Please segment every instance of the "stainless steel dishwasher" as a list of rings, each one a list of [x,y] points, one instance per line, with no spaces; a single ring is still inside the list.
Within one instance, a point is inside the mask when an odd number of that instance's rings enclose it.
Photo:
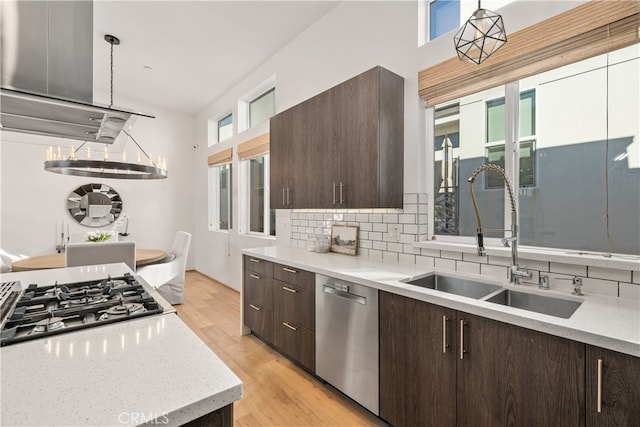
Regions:
[[[317,375],[375,414],[379,416],[379,348],[378,325],[378,290],[364,286],[316,274],[316,371]]]

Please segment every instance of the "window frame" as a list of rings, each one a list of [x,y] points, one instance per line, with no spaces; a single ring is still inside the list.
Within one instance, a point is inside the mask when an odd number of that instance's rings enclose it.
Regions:
[[[233,114],[232,112],[222,117],[222,118],[216,121],[217,127],[217,142],[219,143],[232,137],[233,137]],[[224,138],[221,138],[220,132],[222,127],[221,124],[225,119],[230,118],[231,120],[229,124],[231,127],[231,131],[228,137]]]
[[[426,26],[426,40],[430,42],[437,39],[446,34],[460,27],[462,20],[463,5],[461,0],[425,0]],[[458,5],[458,15],[457,20],[458,25],[437,35],[434,37],[432,37],[432,5],[439,2],[446,2],[453,2],[455,1]]]
[[[265,91],[259,95],[247,101],[247,129],[251,129],[251,128],[255,127],[261,123],[264,121],[257,123],[252,123],[251,112],[251,106],[258,101],[273,93],[273,111],[271,116],[275,115],[275,85]]]
[[[209,193],[209,222],[208,229],[211,231],[232,232],[233,228],[233,186],[233,167],[232,163],[221,164],[223,165],[210,166],[208,169]],[[220,186],[220,173],[222,167],[228,167],[228,183],[227,200],[229,224],[228,228],[222,228],[220,225],[221,191]]]
[[[240,232],[251,236],[275,239],[276,235],[270,233],[277,230],[271,230],[270,188],[270,158],[269,153],[261,156],[257,156],[253,158],[240,161],[240,171],[242,178],[240,201],[241,205],[240,210],[241,217],[240,221],[242,225]],[[264,158],[264,175],[263,179],[264,185],[263,225],[264,231],[260,232],[251,230],[251,220],[250,216],[251,204],[251,161],[261,157]],[[275,221],[275,209],[273,213]]]

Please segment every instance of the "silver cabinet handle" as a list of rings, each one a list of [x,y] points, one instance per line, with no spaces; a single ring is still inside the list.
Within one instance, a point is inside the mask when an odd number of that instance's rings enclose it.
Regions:
[[[261,308],[252,304],[250,304],[250,307],[257,311],[260,311],[261,309]]]
[[[293,326],[286,322],[282,322],[283,325],[290,329],[294,331],[297,331],[298,328]]]
[[[340,204],[343,204],[345,202],[343,196],[343,191],[344,185],[341,181],[340,183]]]
[[[449,319],[446,315],[442,315],[442,352],[446,354],[447,352],[447,348],[449,347],[447,343],[447,326],[446,324]]]
[[[333,203],[335,206],[336,202],[336,184],[337,183],[333,182]]]
[[[285,206],[286,206],[285,196],[285,192],[286,190],[283,186],[282,191],[282,205]]]
[[[262,260],[251,258],[249,258],[250,261],[256,263],[260,263],[261,261]]]
[[[252,278],[257,279],[259,280],[260,278],[260,276],[253,274],[248,275]]]
[[[602,412],[602,376],[603,360],[601,359],[597,359],[597,412],[600,413]]]
[[[463,319],[460,322],[460,359],[462,360],[464,357],[464,353],[467,353],[464,349],[464,327],[466,324]]]
[[[324,285],[323,288],[323,292],[344,298],[352,302],[357,303],[363,305],[367,305],[367,298],[362,296],[338,290],[332,287]]]
[[[294,289],[284,286],[282,286],[282,289],[292,293],[297,293],[297,291],[298,290]]]
[[[291,204],[290,199],[290,188],[287,187],[286,194],[286,205],[289,206]]]
[[[298,272],[296,270],[284,267],[283,266],[282,270],[287,272],[295,274],[296,273]]]

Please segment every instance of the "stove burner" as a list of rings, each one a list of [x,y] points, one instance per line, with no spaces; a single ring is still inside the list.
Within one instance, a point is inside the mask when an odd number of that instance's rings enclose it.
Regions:
[[[92,295],[76,299],[72,299],[65,301],[61,301],[60,305],[66,308],[69,307],[84,306],[93,304],[97,304],[108,300],[102,295]]]
[[[62,318],[56,317],[51,317],[53,318],[48,318],[38,321],[33,329],[30,333],[38,333],[49,332],[57,330],[65,327],[65,325]]]
[[[100,317],[99,320],[105,320],[110,319],[116,317],[125,317],[134,314],[145,312],[146,310],[142,304],[136,303],[128,303],[124,304],[118,305],[108,308]]]

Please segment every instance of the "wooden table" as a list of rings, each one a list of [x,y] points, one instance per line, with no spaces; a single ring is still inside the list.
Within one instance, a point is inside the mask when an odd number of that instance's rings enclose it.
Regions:
[[[65,267],[65,253],[60,254],[56,254],[37,256],[32,257],[16,261],[12,263],[12,272],[46,269],[63,268]],[[165,251],[156,249],[136,249],[136,266],[138,267],[161,260],[166,256]]]

